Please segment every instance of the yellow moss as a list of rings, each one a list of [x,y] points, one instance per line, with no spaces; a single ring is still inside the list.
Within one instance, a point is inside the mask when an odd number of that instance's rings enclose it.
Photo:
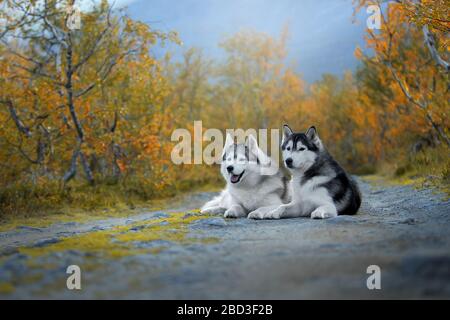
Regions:
[[[132,250],[126,246],[111,241],[112,239],[113,231],[98,231],[77,236],[65,238],[58,242],[47,246],[35,248],[32,247],[19,249],[20,252],[34,257],[44,255],[53,252],[59,252],[69,250],[77,250],[82,252],[99,253],[105,253],[113,257],[121,257],[130,254]]]
[[[0,283],[0,294],[11,294],[15,289],[13,285],[9,283]]]
[[[47,227],[55,223],[74,222],[82,223],[109,218],[119,218],[128,217],[147,211],[156,211],[182,204],[187,194],[165,199],[156,199],[131,206],[124,203],[113,204],[113,207],[106,207],[94,209],[84,209],[69,207],[65,207],[57,211],[53,211],[30,215],[1,217],[0,222],[0,232],[10,231],[20,226],[38,227],[42,228]],[[211,191],[211,186],[207,186],[203,191],[207,190]]]
[[[47,270],[52,270],[56,268],[57,266],[57,264],[53,263],[44,263],[33,260],[27,259],[25,262],[26,266],[30,268],[37,268]]]
[[[417,188],[424,189],[431,189],[437,193],[444,194],[447,200],[450,196],[450,165],[449,148],[445,144],[434,148],[430,147],[415,154],[409,154],[405,157],[401,157],[395,161],[391,161],[388,163],[382,163],[379,168],[382,179],[380,179],[380,175],[365,177],[369,182],[375,180],[375,183],[380,182],[377,180],[383,180],[383,185],[411,185]]]
[[[20,284],[27,284],[34,283],[40,281],[43,277],[43,275],[41,274],[28,274],[21,277],[20,282]]]
[[[69,208],[61,210],[60,212],[49,215],[45,215],[41,217],[32,216],[30,217],[18,217],[7,220],[2,220],[0,223],[0,232],[12,230],[20,226],[25,225],[31,227],[37,227],[44,228],[56,223],[73,222],[83,223],[98,220],[109,218],[124,217],[128,217],[141,212],[142,208],[148,208],[148,206],[131,209],[125,206],[120,206],[112,208],[106,208],[90,211],[85,211],[78,209],[73,209]],[[161,210],[161,207],[151,207],[150,210],[154,211]]]
[[[20,252],[34,257],[44,255],[53,252],[59,252],[69,250],[74,250],[98,254],[104,254],[112,258],[116,258],[143,253],[158,253],[166,247],[162,246],[146,249],[134,248],[133,242],[148,242],[158,240],[162,240],[172,242],[179,244],[200,243],[212,243],[218,240],[213,238],[195,238],[187,237],[189,230],[188,226],[192,222],[201,219],[207,218],[209,216],[196,213],[186,216],[185,213],[172,213],[167,217],[144,222],[139,222],[129,225],[123,226],[119,226],[109,230],[98,231],[61,239],[61,241],[43,247],[35,248],[23,248],[19,249]],[[132,229],[137,227],[142,228],[134,232]]]
[[[443,201],[450,199],[450,187],[449,185],[433,181],[423,176],[414,176],[408,175],[397,177],[382,175],[368,175],[360,177],[365,181],[376,187],[403,186],[411,186],[417,189],[427,189],[431,187],[435,193],[445,194],[444,195]]]
[[[8,220],[2,220],[0,223],[0,232],[12,230],[24,225],[31,227],[37,227],[44,228],[56,223],[72,222],[83,223],[110,218],[118,218],[129,217],[142,212],[143,209],[154,211],[162,210],[164,207],[150,207],[150,203],[148,206],[137,207],[133,209],[125,206],[120,206],[112,208],[105,208],[92,211],[75,210],[68,208],[52,215],[37,217],[21,217]]]
[[[203,244],[214,244],[219,242],[219,239],[215,237],[203,237],[201,238],[200,238],[196,241],[200,241]]]
[[[380,176],[378,175],[374,175],[374,174],[372,175],[365,175],[361,176],[362,179],[368,182],[375,182],[379,180],[380,180]]]
[[[414,180],[410,179],[402,178],[395,178],[387,176],[381,175],[364,175],[366,176],[361,176],[362,180],[370,183],[375,186],[387,186],[406,185],[410,185],[414,184]]]

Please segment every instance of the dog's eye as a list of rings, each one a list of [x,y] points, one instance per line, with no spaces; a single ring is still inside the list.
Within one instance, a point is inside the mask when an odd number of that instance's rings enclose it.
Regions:
[[[290,151],[292,149],[289,147],[287,147],[287,150]]]
[[[303,151],[307,149],[303,147],[301,147],[300,146],[299,151]]]

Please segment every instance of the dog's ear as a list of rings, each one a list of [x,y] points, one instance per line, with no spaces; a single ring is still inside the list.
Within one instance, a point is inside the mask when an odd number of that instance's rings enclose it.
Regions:
[[[306,132],[306,135],[309,140],[313,143],[320,149],[322,148],[322,144],[317,132],[315,126],[311,126]]]
[[[259,154],[258,153],[258,144],[256,138],[252,135],[251,134],[246,138],[246,142],[245,143],[248,147],[251,153],[252,153],[255,155]]]
[[[306,131],[306,135],[308,139],[313,140],[317,137],[318,138],[317,130],[316,130],[315,126],[312,126]]]
[[[231,134],[227,133],[226,136],[226,138],[222,153],[222,157],[223,157],[225,153],[227,148],[232,145],[233,145],[234,141],[233,136],[232,138]]]
[[[289,136],[293,134],[293,132],[291,128],[286,124],[284,124],[283,127],[283,132],[282,145],[283,143]]]
[[[258,143],[256,139],[253,135],[249,135],[246,139],[245,144],[249,151],[248,158],[250,162],[255,162],[262,165],[266,166],[270,165],[271,162],[269,157],[259,148]]]

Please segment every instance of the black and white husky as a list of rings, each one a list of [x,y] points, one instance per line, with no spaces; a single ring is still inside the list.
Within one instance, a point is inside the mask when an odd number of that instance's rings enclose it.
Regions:
[[[263,166],[270,167],[272,159],[265,154],[258,146],[256,139],[251,135],[246,139],[245,143],[236,144],[230,134],[227,134],[225,145],[223,149],[221,168],[221,173],[227,183],[226,188],[222,191],[220,195],[205,204],[201,209],[201,213],[218,214],[224,214],[224,217],[234,218],[245,217],[250,213],[261,207],[277,205],[281,205],[286,195],[287,187],[287,180],[281,170],[275,170],[274,174],[265,174]]]
[[[291,201],[270,210],[260,210],[252,214],[251,218],[262,219],[273,219],[299,217],[308,217],[321,219],[335,217],[342,214],[352,215],[357,213],[361,203],[361,196],[357,184],[332,157],[324,147],[314,127],[310,127],[306,133],[295,133],[285,124],[283,130],[283,139],[281,145],[283,161],[293,176],[290,183],[291,191]]]

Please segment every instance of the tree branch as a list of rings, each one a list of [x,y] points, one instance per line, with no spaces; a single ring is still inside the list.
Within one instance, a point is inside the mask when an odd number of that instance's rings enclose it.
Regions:
[[[422,29],[424,35],[425,41],[431,55],[435,61],[437,65],[441,66],[446,72],[450,72],[450,64],[442,58],[439,54],[436,47],[436,42],[434,36],[429,29],[427,25],[424,25]]]
[[[8,108],[8,110],[18,130],[28,138],[31,137],[31,133],[29,128],[25,126],[18,116],[13,104],[11,100],[0,100],[0,103],[5,104]]]
[[[112,8],[112,6],[111,6],[107,13],[107,25],[99,34],[91,48],[88,52],[84,57],[80,59],[80,61],[73,66],[73,72],[75,72],[83,65],[93,56],[97,49],[99,45],[108,31],[111,27],[110,16]]]
[[[405,85],[400,79],[396,73],[389,61],[386,64],[391,72],[395,80],[408,100],[415,105],[425,112],[425,115],[430,124],[439,135],[446,144],[450,147],[450,139],[442,128],[433,119],[430,113],[427,108],[427,103],[422,103],[413,98]]]
[[[136,49],[130,49],[124,53],[112,59],[110,63],[105,67],[104,63],[101,68],[99,68],[104,70],[99,70],[99,73],[102,73],[99,78],[100,78],[100,82],[104,81],[107,78],[119,61],[127,56],[132,54],[136,52]],[[75,99],[84,95],[96,87],[99,81],[97,81],[92,83],[83,89],[74,94]]]

